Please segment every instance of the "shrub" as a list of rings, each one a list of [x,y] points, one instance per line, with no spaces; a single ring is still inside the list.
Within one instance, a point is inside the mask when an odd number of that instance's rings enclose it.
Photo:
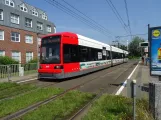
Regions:
[[[28,63],[37,63],[38,61],[38,59],[36,58],[34,59],[29,61]]]
[[[7,56],[0,56],[0,64],[2,65],[15,64],[19,64],[19,62]]]
[[[140,59],[140,57],[136,56],[128,56],[129,59]]]

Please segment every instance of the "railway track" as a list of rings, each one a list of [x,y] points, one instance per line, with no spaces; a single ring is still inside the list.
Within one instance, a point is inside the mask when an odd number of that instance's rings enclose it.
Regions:
[[[78,85],[72,87],[57,95],[55,95],[45,100],[32,105],[26,108],[19,110],[19,111],[12,114],[4,117],[0,119],[5,120],[9,120],[18,118],[27,113],[36,109],[40,106],[48,103],[52,101],[57,99],[58,98],[59,98],[67,93],[72,90],[75,90],[86,84],[99,78],[101,78],[101,76],[98,76],[94,77],[94,78],[84,82]],[[89,105],[98,98],[102,95],[103,91],[102,91],[95,96],[97,97],[95,97],[76,113],[72,118],[72,119],[79,115],[86,107],[87,106]],[[127,71],[132,65],[129,67],[127,67],[127,69],[121,73],[115,81],[126,71]],[[116,67],[114,67],[114,70],[116,70]],[[112,70],[109,72],[113,72],[113,68]],[[110,84],[109,85],[110,87]]]
[[[0,101],[3,101],[9,99],[14,99],[12,98],[17,97],[25,94],[30,93],[37,90],[42,88],[46,88],[54,85],[58,83],[51,83],[53,84],[42,85],[44,86],[39,86],[38,88],[30,90],[26,92],[22,92],[21,94],[11,96],[4,98],[0,99]]]
[[[82,113],[86,110],[89,111],[87,110],[92,104],[93,103],[98,99],[101,97],[105,90],[104,88],[102,91],[101,91],[91,100],[81,108],[73,115],[67,120],[73,120],[80,119],[84,114]],[[130,68],[138,63],[135,63],[133,64],[120,74],[115,80],[115,81],[112,82],[116,82],[120,76],[122,76],[125,72],[129,70],[129,68]],[[108,88],[112,85],[110,83],[107,88]]]

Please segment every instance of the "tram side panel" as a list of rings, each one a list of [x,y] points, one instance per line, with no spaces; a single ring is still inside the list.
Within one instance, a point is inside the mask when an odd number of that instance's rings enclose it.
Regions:
[[[118,50],[114,50],[110,49],[110,46],[101,43],[96,41],[92,42],[90,39],[86,41],[84,40],[79,40],[77,35],[73,34],[63,33],[64,34],[57,35],[55,35],[60,37],[54,38],[56,37],[47,36],[50,38],[46,38],[42,41],[44,41],[44,46],[42,46],[42,49],[45,49],[42,54],[46,55],[48,56],[44,56],[46,63],[41,63],[39,71],[40,78],[60,79],[65,78],[77,76],[98,70],[109,67],[113,64],[116,65],[122,63],[123,59],[121,58],[121,54],[116,51]],[[58,55],[59,57],[59,62],[49,62],[53,59],[57,58]],[[106,47],[106,55],[102,56],[103,48]],[[55,56],[55,51],[58,51],[56,55]]]

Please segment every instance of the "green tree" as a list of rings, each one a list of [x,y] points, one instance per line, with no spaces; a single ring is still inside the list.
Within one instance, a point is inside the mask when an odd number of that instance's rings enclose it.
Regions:
[[[146,41],[144,39],[137,36],[133,38],[133,39],[129,44],[129,52],[130,54],[128,55],[137,57],[141,56],[141,49],[142,49],[143,52],[143,48],[141,48],[139,47],[139,43],[142,42]]]
[[[119,45],[119,48],[123,50],[126,50],[127,52],[127,46],[123,45]]]

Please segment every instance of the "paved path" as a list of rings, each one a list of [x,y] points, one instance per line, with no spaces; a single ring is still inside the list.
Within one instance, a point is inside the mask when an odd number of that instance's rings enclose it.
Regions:
[[[121,95],[125,96],[130,97],[130,85],[129,85],[131,81],[135,79],[137,82],[137,92],[136,90],[137,94],[137,98],[148,98],[148,94],[149,94],[148,92],[144,91],[141,90],[141,86],[148,87],[149,83],[149,81],[153,79],[156,80],[157,78],[158,77],[154,77],[150,76],[150,71],[149,66],[150,65],[146,66],[141,63],[139,63],[139,65],[136,70],[132,76],[130,80],[128,80],[127,85],[121,94]]]
[[[130,61],[127,63],[123,64],[113,67],[97,72],[87,75],[73,79],[72,79],[55,84],[55,87],[59,87],[61,88],[68,89],[72,87],[83,83],[86,82],[85,84],[81,86],[78,90],[85,92],[96,93],[100,92],[100,91],[104,90],[105,93],[113,94],[114,93],[118,90],[122,82],[126,81],[125,80],[131,72],[136,65],[132,65],[137,61]]]

